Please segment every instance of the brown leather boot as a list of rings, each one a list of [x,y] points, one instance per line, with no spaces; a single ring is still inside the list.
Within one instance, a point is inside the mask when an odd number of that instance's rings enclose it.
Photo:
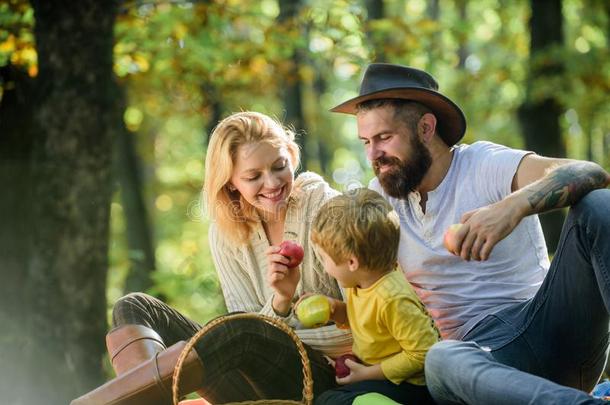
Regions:
[[[161,337],[153,330],[147,327],[140,325],[123,325],[109,332],[106,337],[106,343],[111,362],[117,376],[122,374],[151,358],[157,353],[165,349],[165,345]]]
[[[174,367],[180,354],[186,345],[186,341],[181,341],[161,352],[156,353],[154,357],[79,398],[72,401],[70,405],[172,405],[172,378]],[[196,351],[192,349],[184,361],[180,377],[179,391],[181,396],[186,395],[199,389],[203,384],[203,365]]]

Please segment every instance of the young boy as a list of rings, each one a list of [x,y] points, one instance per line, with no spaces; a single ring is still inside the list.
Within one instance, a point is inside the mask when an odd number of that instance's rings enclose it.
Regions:
[[[425,385],[424,372],[424,363],[426,352],[439,338],[439,334],[411,286],[396,265],[400,228],[397,214],[386,200],[373,190],[357,189],[331,199],[322,206],[312,224],[311,239],[322,260],[326,272],[335,277],[345,290],[346,303],[329,297],[332,309],[331,318],[338,326],[350,327],[353,337],[353,352],[364,364],[347,360],[346,365],[351,371],[347,377],[336,379],[340,387],[325,392],[316,399],[315,404],[351,404],[356,397],[372,392],[382,394],[400,403],[424,404],[433,402]]]

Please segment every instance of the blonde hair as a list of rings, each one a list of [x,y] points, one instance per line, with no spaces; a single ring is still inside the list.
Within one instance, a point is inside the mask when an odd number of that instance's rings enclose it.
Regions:
[[[246,111],[232,114],[219,122],[211,135],[206,155],[203,192],[204,206],[211,220],[216,222],[220,232],[231,241],[238,244],[246,244],[255,223],[259,220],[255,208],[241,197],[239,192],[229,190],[228,185],[233,173],[237,151],[241,145],[260,142],[269,144],[279,147],[284,147],[288,150],[293,168],[298,167],[300,156],[298,146],[294,140],[295,136],[293,132],[271,117],[257,112]]]
[[[389,203],[377,192],[364,188],[360,188],[335,197],[326,202],[319,210],[312,224],[311,241],[324,250],[333,260],[337,264],[346,262],[352,254],[357,257],[361,267],[367,270],[380,271],[391,270],[396,264],[400,232],[400,228],[398,216]]]

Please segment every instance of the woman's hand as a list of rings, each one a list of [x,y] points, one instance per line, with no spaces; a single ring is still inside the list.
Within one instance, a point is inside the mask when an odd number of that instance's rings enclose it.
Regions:
[[[279,246],[270,246],[266,251],[268,262],[267,280],[269,285],[275,292],[274,301],[274,308],[276,312],[283,313],[289,312],[291,302],[296,290],[296,288],[300,280],[300,271],[299,267],[289,268],[287,266],[289,259],[278,253],[280,250]],[[277,308],[276,304],[283,308]]]

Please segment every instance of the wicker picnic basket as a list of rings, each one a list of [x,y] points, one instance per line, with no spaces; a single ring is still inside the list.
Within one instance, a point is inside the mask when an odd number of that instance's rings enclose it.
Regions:
[[[272,399],[254,400],[235,403],[230,403],[244,405],[259,404],[282,405],[301,404],[311,405],[313,400],[313,382],[310,363],[307,353],[302,343],[297,335],[292,328],[287,325],[283,321],[255,313],[238,313],[224,316],[214,319],[207,324],[190,339],[178,358],[173,374],[172,385],[173,405],[178,405],[179,401],[179,394],[178,389],[182,365],[190,351],[203,335],[215,327],[226,321],[239,318],[254,319],[258,319],[268,323],[286,333],[290,336],[296,345],[300,356],[303,369],[303,398],[301,401]]]

